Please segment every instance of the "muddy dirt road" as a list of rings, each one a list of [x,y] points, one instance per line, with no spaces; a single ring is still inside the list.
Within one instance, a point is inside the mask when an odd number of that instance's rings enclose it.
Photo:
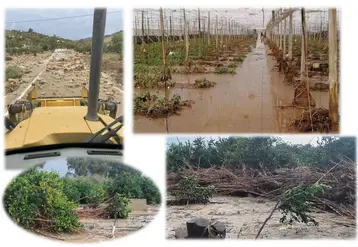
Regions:
[[[16,57],[11,61],[7,62],[8,67],[15,63],[18,66],[26,71],[17,90],[6,95],[5,100],[7,104],[18,98],[22,93],[25,97],[28,95],[23,93],[24,91],[32,82],[36,83],[39,97],[72,97],[81,95],[81,88],[84,83],[88,87],[90,72],[90,55],[79,53],[72,50],[62,49],[57,49],[53,54],[40,54],[36,56],[30,55],[21,55]],[[101,82],[99,98],[104,100],[109,99],[123,103],[122,68],[122,62],[113,58],[108,54],[104,54],[103,59],[103,63],[101,75]],[[117,113],[119,115],[123,113],[123,104],[120,104]],[[26,74],[27,70],[30,73]]]
[[[252,198],[248,197],[244,198],[234,197],[214,197],[210,204],[204,205],[172,206],[167,206],[166,219],[167,223],[166,230],[167,238],[171,239],[175,238],[175,229],[185,226],[185,222],[193,217],[202,217],[208,219],[220,221],[226,223],[227,231],[226,239],[254,239],[264,220],[267,218],[275,204],[275,202],[264,199]],[[319,223],[319,226],[310,225],[308,226],[302,223],[295,223],[291,226],[280,223],[281,213],[277,210],[264,228],[259,238],[264,239],[316,239],[320,238],[339,239],[350,239],[355,238],[356,234],[355,220],[350,219],[336,214],[324,212],[316,212],[312,214]]]
[[[96,242],[108,240],[112,240],[112,232],[113,224],[114,220],[101,219],[95,218],[80,218],[80,222],[84,225],[84,229],[78,233],[72,234],[52,234],[46,233],[46,237],[47,236],[60,240],[67,242],[82,243]],[[147,225],[152,221],[159,210],[159,206],[148,206],[147,212],[141,211],[133,211],[127,219],[117,220],[116,224],[115,239],[121,238],[126,236],[134,232],[139,230]]]
[[[286,106],[292,101],[294,93],[294,87],[283,85],[283,76],[274,67],[275,63],[273,57],[267,55],[268,51],[264,44],[258,39],[256,46],[243,62],[236,70],[237,74],[205,74],[173,75],[173,81],[177,82],[180,86],[176,86],[168,90],[168,95],[179,94],[183,100],[192,100],[195,102],[191,108],[185,108],[180,112],[180,116],[170,116],[167,121],[168,123],[168,132],[173,133],[183,132],[188,133],[262,133],[285,132],[294,132],[290,127],[292,120],[299,117],[303,109],[283,108],[279,106]],[[165,119],[151,119],[141,116],[135,116],[134,128],[136,132],[165,132]],[[184,84],[194,83],[195,79],[205,78],[217,82],[215,87],[207,89],[199,89],[187,88],[182,86]],[[317,107],[323,107],[328,108],[328,92],[311,92],[316,101]]]

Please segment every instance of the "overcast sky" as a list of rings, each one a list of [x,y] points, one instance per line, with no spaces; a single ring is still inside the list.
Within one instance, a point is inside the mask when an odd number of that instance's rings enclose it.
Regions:
[[[11,29],[27,31],[30,27],[36,32],[42,33],[48,35],[55,35],[63,38],[75,40],[83,38],[87,38],[92,36],[93,14],[94,9],[5,9],[5,26],[6,30],[13,30]],[[123,11],[120,9],[114,9],[110,8],[107,9],[106,28],[105,33],[110,34],[117,32],[123,29]],[[68,17],[74,17],[76,18],[29,22],[28,21],[49,19],[58,18],[65,18]],[[22,22],[20,23],[12,23],[14,22]],[[87,15],[89,16],[82,16]]]
[[[316,145],[316,143],[318,136],[306,135],[284,135],[282,136],[275,136],[282,138],[283,141],[289,142],[293,144],[307,144],[309,143],[313,145]],[[180,136],[182,137],[167,137],[167,143],[176,143],[179,141],[178,140],[182,142],[188,141],[192,141],[198,137],[196,136],[184,136],[186,137]],[[208,140],[213,139],[219,139],[219,137],[228,137],[231,135],[213,135],[211,136],[204,136],[204,138]]]

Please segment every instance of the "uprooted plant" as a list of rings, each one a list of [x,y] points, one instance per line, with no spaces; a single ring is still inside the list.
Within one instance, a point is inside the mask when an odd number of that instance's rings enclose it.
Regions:
[[[136,95],[134,101],[134,113],[140,115],[148,116],[154,118],[161,118],[172,115],[176,115],[180,111],[181,111],[183,107],[190,107],[193,101],[185,100],[183,101],[179,95],[174,94],[171,98],[167,99],[164,97],[159,97],[158,95],[147,92],[148,93]]]
[[[199,88],[207,88],[214,87],[216,84],[216,82],[208,80],[205,78],[201,79],[196,79],[194,85],[194,87]]]
[[[205,204],[209,202],[212,197],[212,196],[215,191],[215,187],[211,185],[209,186],[200,186],[195,176],[182,176],[182,177],[179,184],[180,184],[180,188],[179,190],[174,192],[173,194],[180,204],[184,203],[189,204],[196,204],[201,203]]]
[[[307,224],[312,223],[316,226],[319,223],[309,214],[313,211],[310,210],[315,206],[312,201],[315,196],[320,193],[324,193],[324,188],[330,188],[330,186],[316,182],[315,184],[308,186],[298,186],[291,189],[286,190],[282,195],[271,212],[262,225],[255,239],[258,238],[262,230],[266,224],[273,214],[277,209],[281,211],[283,215],[280,219],[280,223],[287,223],[291,225],[294,222],[301,222]]]

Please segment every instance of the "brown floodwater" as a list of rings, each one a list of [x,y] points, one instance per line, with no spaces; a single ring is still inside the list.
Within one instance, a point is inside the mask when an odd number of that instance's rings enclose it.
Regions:
[[[264,133],[295,132],[290,126],[291,121],[300,117],[302,110],[291,107],[279,107],[289,105],[294,95],[294,87],[283,85],[283,75],[276,70],[274,58],[267,55],[268,49],[258,40],[256,46],[241,65],[236,70],[237,74],[191,74],[187,75],[179,74],[173,75],[173,80],[177,83],[174,87],[167,90],[168,95],[179,94],[183,100],[193,100],[194,104],[189,108],[184,108],[179,115],[171,116],[166,119],[152,119],[142,116],[134,116],[134,132],[149,133],[162,133],[168,131],[168,133]],[[328,108],[329,93],[316,91],[311,93],[316,102],[316,107]],[[205,78],[217,83],[215,87],[206,89],[189,88],[186,84],[192,84],[197,79]]]

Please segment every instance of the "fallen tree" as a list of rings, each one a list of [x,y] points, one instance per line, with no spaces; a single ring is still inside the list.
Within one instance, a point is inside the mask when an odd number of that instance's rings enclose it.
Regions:
[[[256,169],[251,169],[244,166],[240,169],[228,169],[224,167],[217,167],[184,170],[179,173],[172,173],[167,175],[167,189],[170,193],[174,193],[180,189],[179,183],[182,176],[195,176],[197,181],[200,186],[204,186],[213,185],[219,195],[238,195],[241,193],[249,193],[253,195],[275,200],[277,200],[282,193],[297,186],[309,186],[321,179],[320,182],[325,184],[330,187],[322,193],[315,196],[312,202],[314,206],[323,210],[333,211],[339,215],[343,215],[354,218],[356,217],[356,208],[355,204],[356,190],[356,171],[354,162],[347,159],[343,159],[337,163],[334,163],[333,167],[327,171],[317,169],[307,166],[302,166],[290,169],[288,168],[282,168],[271,171],[261,168],[260,170]]]

